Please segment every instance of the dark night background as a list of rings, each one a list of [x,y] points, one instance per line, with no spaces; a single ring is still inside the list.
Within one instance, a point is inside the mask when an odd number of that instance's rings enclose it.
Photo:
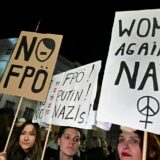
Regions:
[[[7,2],[6,5],[1,5],[0,17],[1,21],[0,26],[0,38],[5,38],[18,37],[21,31],[35,31],[37,24],[40,19],[40,23],[38,32],[45,33],[62,34],[63,38],[59,54],[63,56],[73,62],[78,62],[82,65],[84,65],[98,60],[102,60],[102,68],[100,74],[100,84],[102,78],[107,57],[111,35],[111,32],[114,19],[114,15],[116,11],[125,11],[132,10],[149,9],[160,8],[159,1],[139,0],[117,1],[115,0],[103,2],[88,2],[78,1],[72,2],[58,1],[44,1],[40,0],[31,2],[27,1],[22,1],[16,4],[15,2]]]
[[[120,0],[94,1],[96,0],[89,1],[85,0],[85,2],[76,0],[73,3],[72,1],[39,0],[38,1],[34,0],[31,1],[27,0],[17,1],[19,2],[6,0],[1,4],[0,11],[0,38],[7,38],[18,37],[21,31],[30,31],[34,32],[39,21],[40,23],[38,30],[39,33],[44,33],[59,34],[63,35],[63,38],[59,54],[63,56],[73,62],[78,62],[82,65],[94,62],[98,60],[102,60],[102,67],[99,78],[99,86],[101,87],[102,80],[105,66],[107,58],[108,51],[111,38],[111,34],[114,18],[115,12],[118,11],[141,10],[146,9],[156,9],[160,8],[160,0]],[[110,144],[112,139],[114,140],[117,132],[113,126],[108,134],[109,140]],[[96,103],[97,104],[100,96],[96,96]],[[94,109],[97,109],[97,105],[95,104]]]

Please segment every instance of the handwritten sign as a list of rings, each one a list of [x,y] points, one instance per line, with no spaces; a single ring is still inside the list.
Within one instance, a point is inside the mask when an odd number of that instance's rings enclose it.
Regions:
[[[52,106],[52,102],[55,98],[57,95],[57,90],[59,86],[59,82],[61,81],[63,77],[62,75],[63,73],[56,75],[54,75],[52,79],[50,88],[48,93],[47,98],[45,102],[40,102],[38,103],[35,111],[34,114],[32,121],[32,122],[37,123],[41,126],[47,126],[47,125],[52,123],[52,117],[53,107],[50,106]],[[44,122],[45,120],[46,117],[47,119],[47,123]],[[46,116],[47,114],[47,117]]]
[[[46,129],[49,125],[45,123],[42,122],[42,118],[44,113],[45,107],[45,101],[44,103],[42,102],[38,102],[35,110],[34,113],[32,120],[33,123],[38,123],[40,127],[45,127]]]
[[[109,52],[105,70],[100,99],[97,116],[97,121],[107,122],[122,125],[138,129],[155,133],[160,134],[160,126],[159,128],[160,120],[160,110],[159,112],[160,104],[160,66],[159,68],[160,60],[160,15],[160,9],[153,10],[130,11],[122,12],[116,12],[112,33],[112,35]]]
[[[18,40],[17,44],[11,57],[8,65],[6,69],[3,77],[0,83],[0,89],[1,93],[5,93],[10,95],[14,95],[24,97],[30,99],[41,101],[45,101],[53,73],[58,54],[60,46],[62,39],[62,35],[44,34],[36,33],[32,32],[28,32],[22,31]]]
[[[33,122],[38,121],[42,122],[46,124],[51,124],[65,126],[71,126],[88,129],[91,129],[93,124],[95,123],[95,118],[91,118],[95,116],[95,112],[93,110],[93,106],[96,95],[97,88],[98,76],[101,66],[101,61],[98,61],[93,63],[70,70],[57,75],[53,76],[53,81],[46,101],[43,107],[39,107],[36,111],[33,117]],[[43,112],[41,117],[39,119],[39,113]]]

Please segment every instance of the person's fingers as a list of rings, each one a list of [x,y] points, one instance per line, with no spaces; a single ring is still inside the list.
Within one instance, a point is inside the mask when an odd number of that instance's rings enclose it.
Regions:
[[[0,160],[6,160],[6,152],[0,152]]]

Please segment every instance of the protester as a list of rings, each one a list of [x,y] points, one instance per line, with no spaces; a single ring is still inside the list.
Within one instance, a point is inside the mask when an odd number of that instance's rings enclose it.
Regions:
[[[48,143],[47,146],[48,147],[49,147],[56,150],[58,149],[58,141],[57,143],[58,137],[58,133],[56,132],[51,132],[50,134],[50,138]]]
[[[119,140],[117,148],[118,150],[118,155],[120,160],[142,160],[143,141],[143,136],[144,132],[143,131],[133,130],[122,130],[122,131],[119,136]],[[146,158],[147,156],[147,160],[159,160],[160,158],[160,144],[159,140],[155,134],[149,133],[148,134],[148,142],[147,146],[148,148]]]
[[[148,133],[148,143],[147,147],[148,145],[148,150],[147,155],[149,160],[160,160],[160,141],[157,135],[156,134]]]
[[[102,145],[103,151],[106,158],[108,159],[108,157],[110,153],[108,149],[108,144],[106,140],[102,140],[101,144],[102,142]]]
[[[113,146],[109,145],[108,147],[109,155],[107,156],[107,160],[116,160],[117,158],[117,151]]]
[[[58,141],[59,149],[55,153],[54,149],[52,153],[51,148],[48,152],[48,148],[46,149],[45,160],[79,160],[80,158],[76,155],[80,146],[81,131],[80,129],[68,126],[66,127],[61,127],[58,134]]]
[[[106,160],[105,152],[104,152],[102,144],[101,138],[97,136],[93,136],[91,137],[87,140],[87,144],[86,159],[89,160]]]
[[[132,131],[130,132],[126,131],[122,131],[122,132],[119,137],[118,150],[118,152],[120,160],[125,160],[127,158],[131,160],[131,159],[138,160],[142,160],[142,143],[143,145],[142,140],[143,142],[142,135],[144,134],[141,134],[137,131]]]
[[[8,145],[7,152],[1,152],[0,155],[0,160],[40,160],[42,152],[42,150],[40,138],[40,132],[38,124],[37,124],[30,122],[25,122],[19,129],[17,132],[17,134],[12,137]]]
[[[5,147],[5,143],[6,143],[10,128],[14,117],[14,113],[8,108],[1,108],[0,111],[0,139],[1,137],[0,144],[0,152],[3,151],[4,147]]]

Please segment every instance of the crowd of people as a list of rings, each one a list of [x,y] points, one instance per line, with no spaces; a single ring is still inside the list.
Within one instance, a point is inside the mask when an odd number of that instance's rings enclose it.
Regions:
[[[93,136],[88,139],[85,136],[82,129],[77,128],[68,126],[62,126],[56,134],[51,134],[50,140],[46,146],[45,151],[44,160],[142,160],[143,142],[144,132],[142,131],[130,129],[126,129],[126,127],[121,127],[118,139],[116,148],[113,152],[112,146],[108,145],[107,141],[97,136]],[[30,121],[23,121],[23,123],[14,129],[13,133],[10,140],[6,151],[3,151],[9,130],[10,123],[3,123],[9,119],[5,118],[8,117],[6,112],[4,110],[0,110],[3,116],[0,116],[0,126],[1,124],[0,131],[1,136],[0,145],[0,160],[41,160],[42,153],[43,149],[43,145],[41,133],[41,129],[39,125]],[[160,140],[158,136],[152,133],[148,133],[148,139],[146,159],[149,160],[160,160]]]

